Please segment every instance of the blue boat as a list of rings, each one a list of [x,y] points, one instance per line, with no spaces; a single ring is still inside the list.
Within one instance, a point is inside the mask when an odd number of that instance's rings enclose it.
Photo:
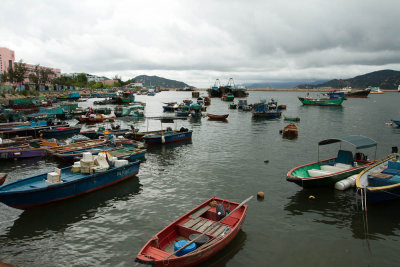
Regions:
[[[81,128],[77,127],[53,127],[50,129],[43,130],[38,133],[43,134],[43,137],[50,138],[65,136],[71,135],[75,134],[80,133]]]
[[[164,144],[183,141],[184,140],[190,140],[192,137],[192,133],[193,131],[182,127],[179,131],[162,131],[154,133],[146,134],[148,135],[143,136],[143,140],[145,140],[146,144]]]
[[[272,99],[271,100],[271,101],[267,103],[266,104],[266,100],[261,100],[261,102],[253,105],[252,113],[253,117],[258,118],[280,118],[281,116],[281,110],[277,108],[277,102]]]
[[[395,199],[400,197],[400,168],[399,153],[393,153],[384,159],[379,161],[363,170],[356,178],[356,183],[357,191],[360,193],[364,203],[374,203],[389,200]]]
[[[138,160],[119,167],[111,167],[110,169],[92,174],[73,173],[71,170],[73,166],[61,169],[61,182],[50,184],[46,183],[47,173],[42,174],[26,178],[0,186],[0,202],[12,207],[20,209],[28,209],[71,198],[91,192],[111,185],[132,177],[138,173],[140,164]]]

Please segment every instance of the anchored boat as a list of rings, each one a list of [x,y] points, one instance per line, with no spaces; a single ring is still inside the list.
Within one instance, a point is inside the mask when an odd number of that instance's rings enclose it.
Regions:
[[[136,262],[158,266],[193,266],[207,260],[227,246],[235,237],[242,227],[246,215],[247,207],[244,203],[251,199],[251,197],[239,204],[235,202],[218,198],[212,198],[195,208],[173,222],[150,239],[137,255]]]
[[[339,138],[334,138],[323,140],[318,143],[318,161],[316,162],[310,163],[296,167],[290,170],[287,175],[287,181],[295,183],[303,187],[333,186],[336,182],[358,173],[370,165],[374,163],[374,161],[368,160],[366,156],[362,153],[356,153],[353,157],[353,153],[350,151],[339,149],[338,153],[336,157],[322,160],[319,160],[319,146],[344,142],[350,144],[355,147],[355,150],[375,147],[375,154],[377,145],[375,141],[367,137],[354,135],[352,136],[347,136]]]

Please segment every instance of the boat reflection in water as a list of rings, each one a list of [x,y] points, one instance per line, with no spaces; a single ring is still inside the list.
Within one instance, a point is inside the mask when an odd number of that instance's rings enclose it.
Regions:
[[[238,233],[236,237],[222,250],[213,257],[198,266],[200,267],[213,266],[226,266],[229,261],[241,250],[242,250],[245,244],[247,238],[247,234],[241,229]]]
[[[121,201],[125,202],[141,192],[141,184],[136,176],[121,182],[99,190],[73,198],[43,206],[35,209],[27,210],[21,213],[19,217],[9,229],[8,233],[4,236],[0,236],[0,241],[10,239],[18,240],[45,235],[47,231],[63,232],[78,221],[90,219],[95,216],[97,211],[101,208],[114,206],[116,202]]]
[[[334,226],[341,229],[349,229],[352,233],[354,238],[372,240],[387,239],[388,237],[397,236],[400,229],[400,213],[392,211],[397,210],[400,200],[394,200],[372,205],[368,205],[367,217],[361,210],[361,206],[357,207],[356,202],[356,191],[352,189],[345,191],[339,191],[328,188],[311,188],[301,190],[289,198],[289,202],[285,205],[284,209],[292,216],[303,216],[306,218],[313,218],[313,222]]]

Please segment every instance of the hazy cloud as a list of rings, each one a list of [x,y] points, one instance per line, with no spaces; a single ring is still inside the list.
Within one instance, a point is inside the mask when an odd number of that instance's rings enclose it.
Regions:
[[[3,0],[0,9],[0,45],[15,50],[17,58],[29,63],[61,68],[63,72],[85,72],[108,76],[121,75],[125,80],[141,74],[157,75],[182,81],[200,87],[209,87],[217,77],[223,80],[232,77],[238,82],[255,82],[298,79],[346,78],[381,69],[400,69],[400,29],[397,25],[400,2],[396,0],[334,0],[330,1],[316,0],[291,1],[287,0],[275,1],[204,0],[200,1],[183,0],[167,1],[96,1],[92,0],[74,1],[35,1]]]

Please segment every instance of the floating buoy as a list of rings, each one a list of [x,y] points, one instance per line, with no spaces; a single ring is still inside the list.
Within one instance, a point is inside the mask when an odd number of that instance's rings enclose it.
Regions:
[[[265,160],[264,163],[269,163],[269,160]]]
[[[315,196],[311,195],[310,194],[309,199],[315,199]]]
[[[258,192],[257,195],[257,199],[261,200],[264,199],[264,192]]]
[[[392,126],[394,124],[390,122],[389,122],[384,124],[387,126]]]

